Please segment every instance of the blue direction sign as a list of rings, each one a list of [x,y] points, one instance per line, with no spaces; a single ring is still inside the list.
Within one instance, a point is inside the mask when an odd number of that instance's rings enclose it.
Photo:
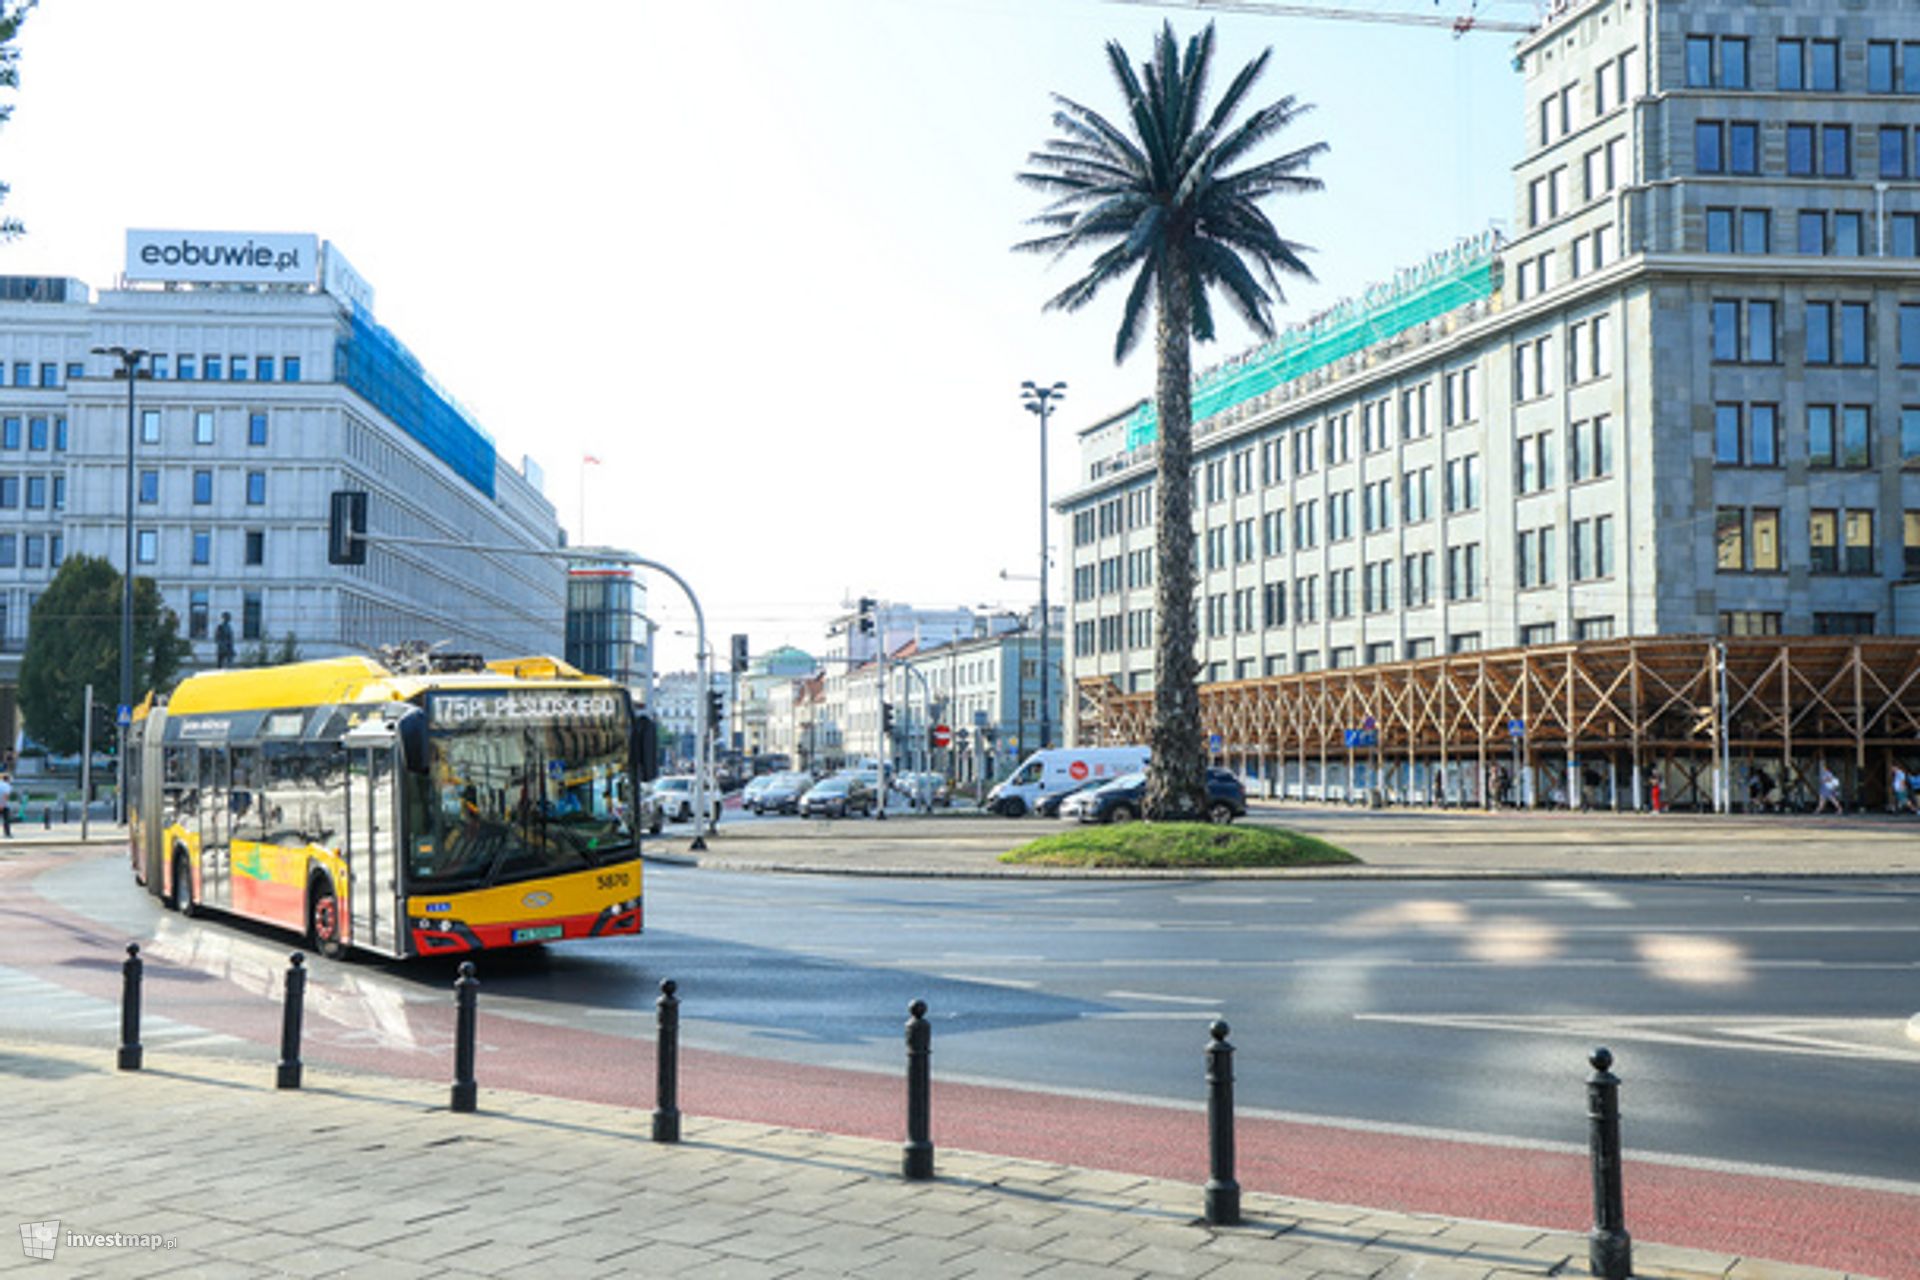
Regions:
[[[1345,745],[1349,748],[1370,748],[1378,745],[1377,731],[1370,728],[1364,729],[1349,729],[1344,731]]]
[[[1525,738],[1526,728],[1524,719],[1514,718],[1508,721],[1508,731],[1511,738],[1518,739]]]
[[[1214,733],[1209,735],[1209,748],[1212,753],[1218,753],[1222,751],[1223,747],[1223,736],[1219,733]]]

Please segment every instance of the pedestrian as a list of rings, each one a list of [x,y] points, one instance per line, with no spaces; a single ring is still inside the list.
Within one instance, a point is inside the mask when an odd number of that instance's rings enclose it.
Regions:
[[[1896,759],[1890,766],[1891,800],[1891,811],[1897,813],[1911,811],[1910,785],[1910,778]]]
[[[1814,812],[1818,814],[1823,812],[1830,803],[1835,813],[1840,815],[1844,812],[1840,800],[1840,784],[1838,779],[1824,762],[1820,768],[1818,785],[1819,799]]]
[[[1767,808],[1767,797],[1771,789],[1771,779],[1764,769],[1755,767],[1748,770],[1749,812],[1761,812]]]
[[[235,646],[230,612],[223,612],[220,621],[215,630],[216,652],[216,665],[222,669],[232,667],[235,657]]]
[[[10,773],[0,772],[0,828],[3,828],[5,837],[10,839],[12,834],[12,802],[13,789]]]

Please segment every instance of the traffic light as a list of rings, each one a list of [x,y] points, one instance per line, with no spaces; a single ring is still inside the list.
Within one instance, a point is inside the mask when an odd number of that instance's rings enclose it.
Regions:
[[[734,634],[731,638],[732,643],[731,662],[731,669],[734,674],[745,673],[749,666],[749,652],[748,637],[743,634]]]
[[[722,697],[720,691],[716,689],[710,689],[707,694],[707,724],[710,731],[718,730],[722,717]]]
[[[367,493],[363,491],[334,491],[330,498],[328,562],[334,565],[364,565],[366,561]]]
[[[889,702],[883,702],[881,709],[882,734],[891,738],[894,731],[894,706]]]
[[[863,597],[858,600],[858,627],[861,634],[872,634],[874,630],[874,621],[872,614],[875,602],[872,598]]]

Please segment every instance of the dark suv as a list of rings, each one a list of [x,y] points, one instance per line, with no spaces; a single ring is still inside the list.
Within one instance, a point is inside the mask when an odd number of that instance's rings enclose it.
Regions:
[[[1135,773],[1116,779],[1083,797],[1078,816],[1082,822],[1122,822],[1137,819],[1142,812],[1146,780],[1145,773]],[[1244,786],[1236,775],[1225,769],[1209,767],[1206,771],[1207,802],[1206,817],[1211,822],[1223,824],[1245,815],[1247,810]]]

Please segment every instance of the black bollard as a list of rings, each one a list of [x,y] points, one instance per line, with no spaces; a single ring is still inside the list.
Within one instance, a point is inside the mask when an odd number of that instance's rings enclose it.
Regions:
[[[934,1177],[934,1149],[930,1136],[930,1025],[925,1018],[927,1007],[924,1001],[916,999],[909,1006],[910,1016],[905,1025],[908,1070],[907,1081],[907,1140],[903,1147],[903,1176],[909,1180],[928,1180]]]
[[[1587,1081],[1588,1111],[1595,1225],[1589,1236],[1590,1274],[1607,1280],[1626,1280],[1632,1273],[1631,1239],[1625,1228],[1618,1095],[1619,1079],[1610,1072],[1614,1056],[1603,1046],[1594,1050],[1588,1059],[1595,1072]]]
[[[143,1052],[140,1040],[142,962],[138,944],[130,943],[126,946],[127,958],[123,964],[123,981],[121,1031],[121,1039],[118,1051],[118,1069],[136,1071],[142,1068]]]
[[[1210,1026],[1210,1041],[1206,1050],[1207,1110],[1210,1165],[1210,1176],[1204,1190],[1204,1219],[1210,1225],[1234,1225],[1241,1222],[1240,1189],[1234,1174],[1235,1148],[1232,1056],[1235,1050],[1227,1041],[1228,1023],[1216,1019]]]
[[[281,1056],[277,1067],[276,1086],[281,1089],[300,1089],[302,1081],[302,1065],[300,1054],[305,987],[307,978],[303,953],[295,952],[290,955],[290,966],[285,978],[285,995],[281,1043]]]
[[[455,984],[456,1004],[455,1076],[451,1091],[450,1109],[455,1112],[474,1112],[477,1104],[477,1086],[474,1075],[475,1042],[478,981],[472,961],[461,962]]]
[[[657,1025],[656,1048],[657,1068],[656,1107],[652,1114],[652,1140],[661,1143],[678,1143],[681,1136],[680,1112],[677,1105],[679,1002],[676,996],[677,984],[671,979],[660,982],[661,994],[657,1001]]]

